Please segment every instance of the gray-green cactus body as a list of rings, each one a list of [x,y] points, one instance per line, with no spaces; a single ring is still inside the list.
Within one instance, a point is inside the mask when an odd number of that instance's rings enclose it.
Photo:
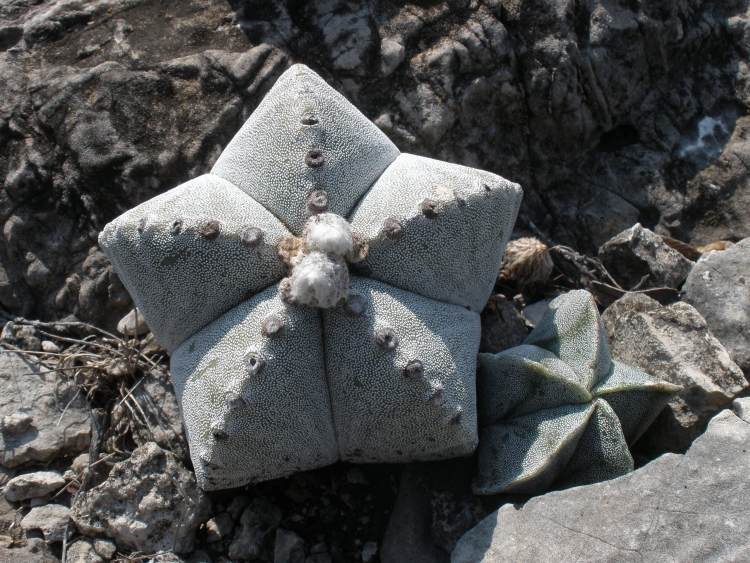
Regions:
[[[472,487],[477,494],[508,492],[536,494],[551,486],[564,487],[591,483],[623,475],[634,468],[628,448],[654,419],[666,403],[680,388],[612,360],[595,303],[587,291],[573,291],[554,300],[540,323],[521,345],[497,354],[479,354],[477,394],[480,426],[479,473]]]
[[[199,485],[210,490],[275,478],[343,459],[356,462],[406,462],[466,455],[477,445],[476,362],[480,329],[478,312],[488,297],[521,200],[521,187],[492,174],[399,153],[392,143],[347,101],[307,68],[297,64],[283,75],[218,160],[212,172],[133,209],[106,227],[99,240],[157,337],[172,353],[171,367]]]

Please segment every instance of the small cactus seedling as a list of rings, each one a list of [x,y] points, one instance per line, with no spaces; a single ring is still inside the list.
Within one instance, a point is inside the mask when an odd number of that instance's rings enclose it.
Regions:
[[[522,345],[497,354],[479,354],[477,384],[479,424],[480,428],[479,473],[472,486],[475,494],[492,494],[506,492],[537,494],[553,485],[559,488],[587,484],[617,477],[633,470],[633,461],[628,448],[652,422],[662,408],[680,387],[654,378],[636,369],[612,360],[604,329],[594,301],[589,292],[578,290],[561,296],[552,301],[540,324],[530,333]]]
[[[207,490],[234,487],[328,464],[340,459],[356,462],[402,462],[444,458],[471,453],[477,445],[476,361],[480,332],[479,313],[489,296],[522,198],[520,187],[490,173],[399,152],[386,136],[316,74],[300,64],[285,72],[221,155],[210,172],[134,208],[106,226],[99,240],[159,342],[170,352],[172,376],[185,423],[198,483]]]

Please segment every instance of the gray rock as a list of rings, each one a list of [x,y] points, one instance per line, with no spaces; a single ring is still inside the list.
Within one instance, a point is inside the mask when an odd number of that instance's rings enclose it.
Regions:
[[[19,501],[36,497],[42,497],[52,492],[56,491],[65,485],[66,481],[60,473],[55,471],[40,471],[36,472],[20,475],[10,480],[6,486],[5,491],[5,497],[11,501]]]
[[[750,238],[746,238],[726,250],[710,252],[699,260],[686,282],[684,288],[684,300],[696,308],[706,320],[711,331],[723,344],[746,375],[750,375]]]
[[[734,400],[732,406],[734,413],[740,418],[745,421],[750,423],[750,397],[746,397],[744,398],[739,398]]]
[[[150,371],[133,391],[131,395],[141,408],[138,413],[142,416],[131,418],[131,427],[134,440],[138,446],[145,445],[149,442],[155,442],[162,448],[170,451],[182,459],[187,460],[189,456],[185,438],[181,414],[169,373],[164,370],[157,368]]]
[[[318,554],[314,554],[310,555],[305,559],[305,563],[333,563],[330,555],[326,553],[320,553]]]
[[[90,540],[82,539],[68,545],[66,563],[104,563],[105,559],[96,551],[94,546]]]
[[[175,455],[160,448],[155,443],[150,443],[135,450],[129,459],[115,465],[108,477],[103,483],[79,496],[71,511],[71,517],[81,533],[89,537],[109,536],[120,548],[143,551],[150,553],[174,548],[177,553],[192,551],[196,529],[209,516],[210,502],[205,493],[197,487],[194,474],[186,469]]]
[[[117,325],[117,332],[126,336],[137,336],[147,334],[150,330],[146,321],[142,314],[141,315],[137,308],[132,310],[119,321]]]
[[[550,302],[555,298],[549,297],[523,307],[522,312],[529,324],[534,327],[538,325],[549,307]]]
[[[76,453],[87,447],[90,439],[90,425],[84,399],[76,387],[45,368],[36,366],[16,354],[5,353],[0,355],[0,419],[3,425],[0,435],[0,464],[11,468],[28,461],[45,462],[58,455],[68,455]]]
[[[378,550],[377,542],[373,541],[369,541],[363,545],[361,556],[362,556],[362,563],[370,563],[374,561]]]
[[[27,538],[25,546],[21,546],[9,548],[4,548],[0,549],[0,563],[59,563],[59,558],[55,556],[51,546],[48,546],[44,540],[40,538]]]
[[[305,558],[304,541],[294,532],[278,528],[276,534],[274,549],[274,563],[305,563]]]
[[[100,557],[106,561],[108,561],[113,558],[116,552],[116,546],[113,541],[98,538],[93,541],[93,546],[96,552]]]
[[[720,410],[730,405],[731,401],[749,385],[742,372],[718,340],[709,331],[706,322],[696,310],[688,304],[679,302],[665,307],[642,294],[629,293],[611,305],[602,316],[613,358],[666,381],[683,386],[683,390],[671,400],[641,440],[646,440],[657,452],[670,451],[683,452],[703,430],[709,419]]]
[[[241,528],[237,530],[228,550],[229,557],[235,559],[257,560],[263,549],[270,541],[277,529],[282,517],[281,511],[267,500],[255,498],[245,509],[240,520]]]
[[[496,353],[520,345],[529,333],[521,315],[512,302],[502,295],[498,294],[490,298],[494,303],[494,308],[486,307],[482,312],[481,318],[482,328],[479,351],[483,352]]]
[[[432,511],[430,494],[419,485],[419,472],[414,464],[404,466],[399,483],[398,495],[395,506],[389,520],[387,530],[381,546],[381,563],[440,563],[448,561],[448,555],[436,545],[432,539]]]
[[[633,227],[622,232],[600,247],[598,257],[609,273],[625,290],[661,287],[679,288],[685,280],[695,264],[675,250],[667,246],[662,240],[660,236],[636,223]]]
[[[638,563],[668,561],[697,561],[738,562],[750,559],[750,544],[746,541],[750,530],[750,496],[738,493],[750,485],[747,465],[750,448],[750,426],[726,409],[712,420],[705,434],[697,439],[685,455],[667,454],[630,474],[610,481],[546,494],[532,499],[522,506],[506,505],[485,519],[461,539],[451,557],[452,563],[536,563],[540,561],[595,561],[599,563]]]
[[[34,530],[41,530],[47,543],[62,541],[69,521],[69,508],[59,504],[47,504],[47,505],[31,509],[21,522],[21,526],[25,531]]]
[[[438,491],[432,491],[431,497],[432,515],[431,536],[435,544],[448,553],[452,552],[461,536],[481,520],[486,514],[479,499],[475,496],[467,492],[460,494],[450,491]]]
[[[223,512],[206,522],[206,543],[213,543],[219,541],[230,533],[234,527],[234,523],[230,514],[226,512]]]

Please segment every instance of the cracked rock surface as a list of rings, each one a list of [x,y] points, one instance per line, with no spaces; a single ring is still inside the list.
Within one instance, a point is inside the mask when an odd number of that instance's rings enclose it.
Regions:
[[[80,532],[90,537],[107,536],[113,539],[118,547],[151,553],[173,549],[178,553],[191,551],[198,526],[210,516],[209,509],[210,503],[204,492],[197,487],[194,474],[186,469],[174,454],[162,449],[154,443],[149,443],[135,450],[129,460],[118,463],[112,470],[107,480],[79,497],[71,509],[70,516]]]
[[[750,448],[750,425],[725,409],[711,421],[705,434],[697,439],[685,455],[667,454],[631,474],[607,482],[550,493],[532,499],[519,509],[508,503],[481,522],[460,540],[451,557],[451,563],[563,561],[583,560],[600,562],[715,561],[725,562],[746,560],[750,555],[747,536],[750,531],[750,497],[738,493],[748,487],[747,465]]]

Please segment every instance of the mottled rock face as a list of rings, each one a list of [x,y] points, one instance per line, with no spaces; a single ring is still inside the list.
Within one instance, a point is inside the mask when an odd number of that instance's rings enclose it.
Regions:
[[[285,73],[222,154],[211,172],[130,210],[105,228],[99,239],[157,339],[172,353],[172,375],[188,433],[192,458],[200,485],[207,489],[232,487],[317,467],[342,459],[357,462],[400,462],[446,458],[470,453],[476,446],[475,368],[479,337],[479,314],[491,292],[521,199],[521,187],[483,171],[402,153],[345,99],[308,68],[298,64]]]
[[[632,367],[612,360],[606,334],[592,295],[580,289],[554,299],[538,326],[529,334],[522,345],[494,355],[480,353],[477,385],[480,432],[479,473],[473,485],[475,494],[494,494],[504,492],[536,494],[553,485],[559,488],[581,485],[617,477],[633,470],[633,462],[627,446],[638,439],[672,395],[679,391],[680,387],[662,381]]]
[[[710,252],[697,263],[684,286],[684,300],[696,308],[705,319],[711,331],[721,342],[746,375],[750,377],[750,238],[746,238],[726,250]]]
[[[720,341],[712,334],[705,319],[688,303],[680,303],[664,306],[646,296],[629,293],[612,304],[602,315],[603,324],[615,359],[654,374],[667,381],[682,386],[682,391],[671,400],[644,437],[647,447],[657,452],[670,451],[683,453],[703,431],[710,418],[722,409],[728,407],[734,398],[747,388],[748,384],[742,372]],[[722,308],[736,308],[724,300]]]

